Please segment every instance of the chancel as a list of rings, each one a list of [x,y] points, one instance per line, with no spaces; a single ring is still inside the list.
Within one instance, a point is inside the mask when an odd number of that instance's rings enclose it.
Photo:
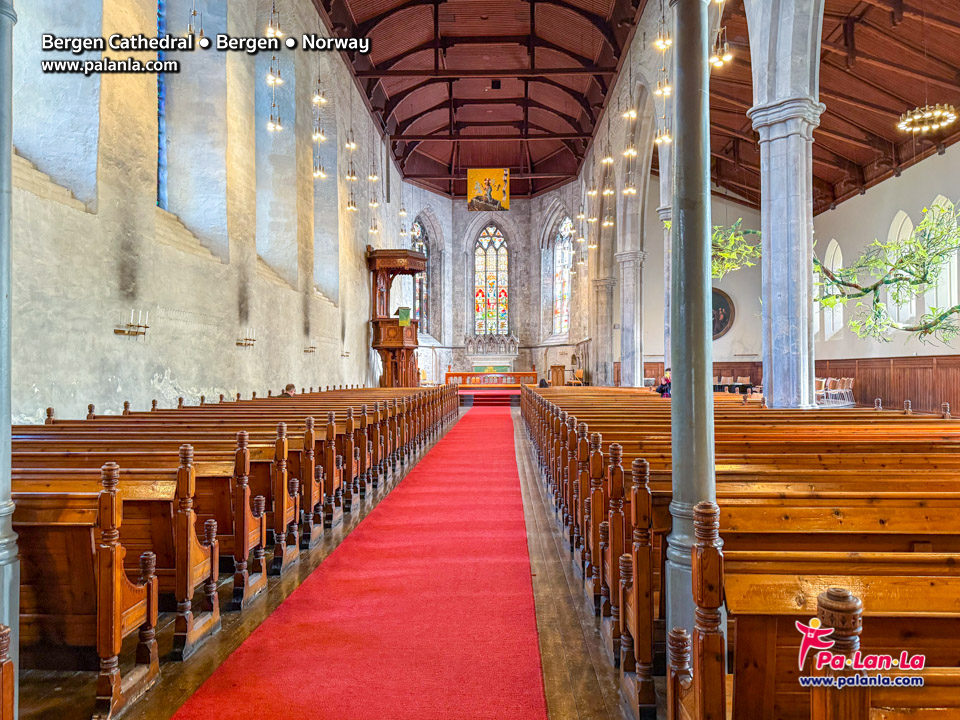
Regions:
[[[960,424],[960,13],[960,5],[946,0],[83,0],[0,1],[0,720],[218,719],[825,720],[960,719]]]

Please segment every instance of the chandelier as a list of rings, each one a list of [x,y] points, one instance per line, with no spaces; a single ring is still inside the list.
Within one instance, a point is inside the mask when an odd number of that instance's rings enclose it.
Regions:
[[[903,132],[921,134],[939,130],[949,126],[956,122],[958,116],[955,106],[948,104],[939,104],[933,105],[927,105],[905,112],[901,117],[897,127]]]

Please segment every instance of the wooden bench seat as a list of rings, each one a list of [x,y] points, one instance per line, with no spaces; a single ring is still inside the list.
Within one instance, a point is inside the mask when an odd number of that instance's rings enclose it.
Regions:
[[[152,552],[156,562],[155,572],[160,593],[169,596],[177,613],[174,638],[173,659],[184,659],[220,627],[220,610],[216,595],[216,585],[219,572],[219,549],[216,520],[210,519],[203,524],[202,537],[198,536],[194,500],[196,473],[192,448],[186,444],[179,449],[179,465],[174,471],[142,470],[120,470],[119,487],[124,495],[124,520],[118,541],[131,553],[126,559],[128,572],[137,571],[136,560],[143,552]],[[13,471],[13,494],[18,510],[43,504],[49,495],[63,496],[73,492],[83,495],[98,494],[101,471],[75,468],[45,469],[24,472]],[[203,589],[200,611],[195,613],[191,605],[197,588]],[[15,511],[14,526],[19,529],[22,516]],[[38,522],[35,517],[26,534],[30,535]]]
[[[109,718],[140,697],[156,680],[160,671],[156,635],[159,582],[154,573],[156,558],[151,551],[140,556],[138,581],[130,581],[126,567],[126,551],[119,539],[124,516],[119,467],[115,463],[103,466],[99,493],[89,482],[83,490],[55,490],[18,497],[14,520],[19,537],[21,569],[20,614],[20,642],[24,650],[43,645],[46,655],[56,646],[95,652],[98,668],[96,715]],[[118,657],[123,639],[136,631],[139,635],[134,669],[121,677]],[[158,484],[153,489],[148,483],[140,486],[139,498],[145,501],[152,496],[168,499],[175,491],[175,483]]]
[[[668,717],[682,717],[678,705],[688,714],[696,701],[698,717],[722,717],[725,712],[724,654],[718,624],[721,607],[725,607],[735,627],[732,718],[737,719],[778,720],[839,718],[857,720],[879,717],[927,717],[918,711],[926,709],[940,717],[951,717],[960,707],[960,651],[955,641],[960,621],[960,576],[956,569],[960,555],[937,553],[755,552],[723,551],[719,539],[719,508],[708,502],[696,507],[697,540],[693,551],[695,600],[698,607],[698,621],[694,631],[693,673],[673,689]],[[839,671],[814,668],[815,653],[809,653],[802,671],[798,667],[800,637],[796,622],[807,623],[816,615],[824,627],[833,628],[834,652],[851,657],[861,646],[866,654],[925,654],[926,668],[915,673],[931,679],[930,687],[886,688],[805,689],[796,679],[801,675],[847,675],[864,672],[849,668]],[[684,673],[670,673],[668,685]],[[883,672],[895,676],[903,672],[894,668]],[[856,588],[856,594],[842,588]]]

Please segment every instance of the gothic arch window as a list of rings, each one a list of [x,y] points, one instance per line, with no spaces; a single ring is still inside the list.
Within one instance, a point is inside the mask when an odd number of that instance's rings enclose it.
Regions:
[[[824,309],[824,339],[828,340],[835,336],[842,330],[844,321],[843,316],[843,304],[838,304],[833,307]],[[824,265],[828,270],[835,271],[842,268],[843,262],[842,250],[836,240],[832,239],[828,245],[825,255]]]
[[[571,266],[572,268],[574,227],[572,221],[569,217],[564,217],[560,224],[554,241],[553,252],[554,284],[553,291],[553,335],[561,335],[569,333],[570,318]]]
[[[474,257],[475,283],[475,335],[507,335],[509,331],[509,253],[506,239],[497,225],[487,225],[475,241]]]
[[[916,297],[912,296],[902,304],[896,304],[895,299],[887,295],[886,301],[887,311],[891,319],[899,323],[908,323],[916,317]],[[901,210],[895,215],[888,234],[888,241],[895,243],[901,242],[909,238],[913,233],[914,225],[908,214]]]
[[[958,271],[958,256],[955,251],[941,270],[937,283],[925,292],[925,303],[927,310],[937,309],[942,310],[952,307],[960,303],[960,279]],[[953,212],[955,206],[949,199],[942,195],[938,195],[929,206],[928,212]]]
[[[430,319],[429,304],[430,295],[429,290],[430,263],[429,240],[427,233],[419,219],[412,224],[410,231],[411,237],[411,249],[427,256],[426,271],[414,276],[413,318],[419,321],[418,331],[425,333],[429,333],[429,323]]]

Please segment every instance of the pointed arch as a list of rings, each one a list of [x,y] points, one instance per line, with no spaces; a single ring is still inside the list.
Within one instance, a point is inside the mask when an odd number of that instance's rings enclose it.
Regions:
[[[916,296],[911,296],[905,303],[897,304],[894,298],[887,294],[885,301],[889,316],[895,321],[901,323],[908,323],[915,319],[917,312]],[[888,242],[899,243],[909,238],[914,230],[914,223],[908,214],[901,209],[895,216],[891,224],[888,234]]]
[[[841,332],[844,323],[843,305],[838,303],[835,307],[824,309],[824,339],[829,340]],[[843,267],[843,254],[839,244],[835,239],[831,239],[827,247],[823,263],[828,270],[835,271]]]
[[[960,268],[958,268],[958,256],[955,251],[951,256],[941,271],[936,283],[925,292],[924,297],[925,308],[929,311],[935,308],[941,310],[960,304]],[[954,203],[940,193],[932,202],[929,207],[929,212],[953,211]]]

